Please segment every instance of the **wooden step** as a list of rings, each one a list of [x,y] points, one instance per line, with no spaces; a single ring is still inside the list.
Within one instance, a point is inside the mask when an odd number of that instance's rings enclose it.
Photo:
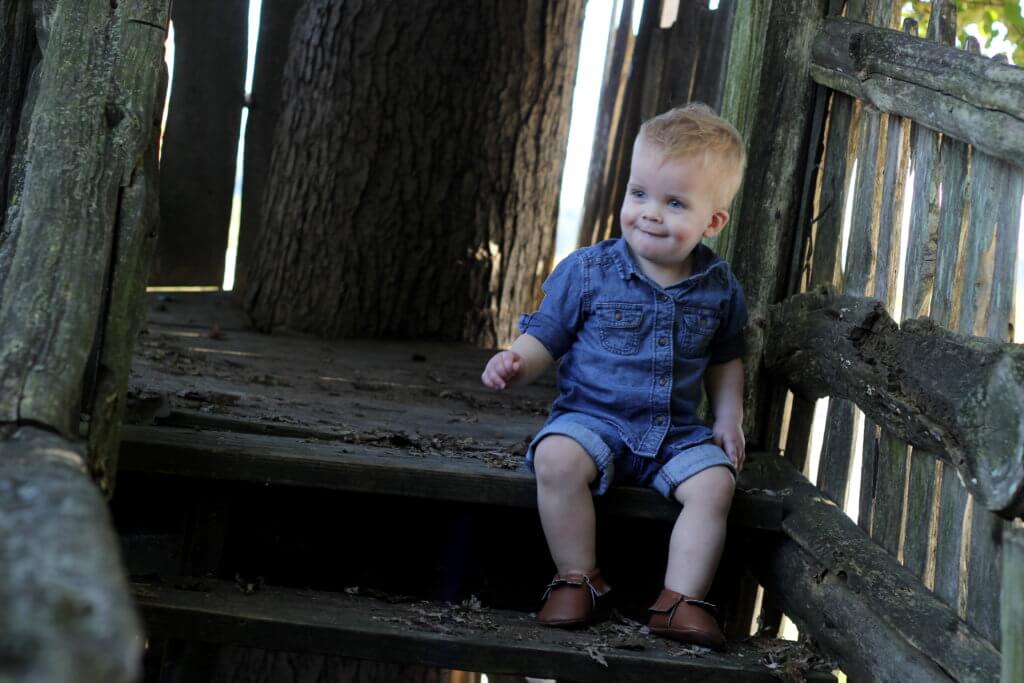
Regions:
[[[429,439],[389,437],[395,444],[391,447],[350,442],[364,437],[322,433],[321,438],[215,431],[159,426],[127,426],[123,433],[120,467],[124,471],[292,486],[309,487],[529,508],[537,506],[534,476],[526,470],[520,457],[486,449],[452,448],[440,443],[433,449]],[[778,530],[781,525],[782,509],[779,496],[768,490],[759,479],[757,462],[767,454],[751,454],[740,477],[729,523],[748,529]],[[646,519],[673,520],[678,514],[678,505],[645,488],[625,486],[614,488],[597,502],[600,513]]]
[[[802,647],[782,641],[732,642],[722,654],[677,644],[649,635],[639,623],[618,619],[577,632],[539,627],[530,615],[466,604],[460,606],[395,597],[362,595],[356,587],[341,594],[254,586],[186,578],[178,581],[134,583],[133,589],[151,637],[232,644],[266,649],[316,653],[475,671],[529,675],[576,681],[650,682],[659,680],[742,681],[778,681],[777,674],[814,658]],[[834,681],[828,672],[805,671],[806,681]]]

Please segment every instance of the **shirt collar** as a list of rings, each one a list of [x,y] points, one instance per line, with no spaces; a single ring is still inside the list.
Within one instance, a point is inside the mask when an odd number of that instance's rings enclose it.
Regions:
[[[719,271],[718,265],[725,262],[714,251],[702,243],[698,243],[693,252],[694,258],[693,268],[690,277],[683,281],[684,283],[692,280],[701,279],[713,271]],[[642,272],[636,264],[635,260],[625,240],[619,237],[613,247],[612,253],[622,279],[627,280],[632,276],[642,277]]]

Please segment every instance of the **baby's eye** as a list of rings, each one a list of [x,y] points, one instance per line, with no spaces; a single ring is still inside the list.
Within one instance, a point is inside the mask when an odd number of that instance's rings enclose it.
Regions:
[[[634,189],[629,192],[631,196],[638,199],[642,199],[646,197],[646,193],[642,190]]]
[[[668,203],[668,207],[675,209],[681,209],[685,208],[683,203],[677,199],[671,199]]]

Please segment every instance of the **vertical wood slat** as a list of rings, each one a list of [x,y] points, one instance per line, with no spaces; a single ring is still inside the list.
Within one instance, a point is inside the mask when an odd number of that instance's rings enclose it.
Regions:
[[[755,3],[743,3],[737,6],[730,36],[728,40],[728,58],[722,96],[721,115],[736,127],[747,146],[749,153],[753,135],[757,104],[760,94],[763,55],[766,43],[766,34],[772,2],[769,0]],[[746,178],[733,201],[730,224],[714,238],[709,239],[705,242],[723,258],[731,261],[739,225],[740,211],[747,182]]]
[[[709,30],[700,52],[695,81],[691,96],[692,100],[706,103],[716,111],[721,111],[730,38],[736,14],[736,0],[721,0],[717,10],[711,12],[712,17]]]
[[[29,81],[29,74],[35,46],[31,5],[24,2],[5,2],[0,8],[0,227],[4,223],[8,199],[10,162],[15,150],[21,114],[20,110]],[[0,235],[0,244],[4,240]]]
[[[588,246],[598,241],[601,230],[601,211],[606,204],[605,196],[608,192],[608,182],[614,160],[616,134],[623,111],[624,100],[634,42],[631,26],[634,0],[623,0],[616,18],[614,9],[612,18],[614,29],[610,27],[605,70],[599,103],[593,150],[588,173],[586,197],[577,240],[577,247]]]
[[[911,126],[911,162],[913,175],[912,202],[904,277],[902,320],[927,315],[935,276],[935,255],[933,249],[937,239],[938,217],[938,187],[940,175],[937,171],[939,136],[933,131],[915,122]],[[908,489],[906,500],[903,562],[916,576],[923,577],[927,563],[929,532],[934,484],[935,455],[920,451],[912,451],[907,455]],[[929,28],[936,26],[934,21]]]
[[[971,189],[971,203],[980,200],[979,193],[986,192],[995,201],[983,203],[989,213],[979,216],[982,230],[989,234],[980,270],[988,276],[988,301],[982,318],[975,319],[975,333],[1009,342],[1016,258],[1016,242],[1020,217],[1021,196],[1024,191],[1024,172],[1001,160],[976,151],[971,166],[979,168],[979,175],[990,179],[989,183],[981,183]],[[995,587],[1000,585],[1002,562],[1001,538],[1006,522],[975,504],[973,508],[967,582],[967,621],[998,647],[1001,639],[999,618],[1000,596]]]
[[[872,295],[885,303],[888,310],[893,310],[898,262],[904,188],[909,162],[908,121],[888,114],[885,120],[885,151],[882,176],[883,180],[878,223],[878,232]],[[875,500],[881,501],[882,508],[879,512],[880,525],[890,524],[897,513],[886,511],[884,507],[902,500],[902,484],[904,480],[903,455],[900,444],[892,439],[881,439],[880,430],[870,419],[864,419],[858,525],[872,536]],[[886,458],[886,481],[879,486],[879,458]],[[898,552],[898,532],[889,544],[892,552]],[[886,529],[887,539],[891,531]]]
[[[235,289],[244,292],[247,284],[249,266],[253,258],[253,245],[257,244],[262,223],[263,202],[268,171],[270,164],[274,133],[280,112],[283,75],[293,21],[300,4],[291,0],[263,0],[262,4],[251,95],[246,126],[241,214],[236,262]]]
[[[157,250],[150,279],[153,285],[221,285],[233,194],[237,146],[244,92],[248,0],[226,0],[210,3],[193,0],[178,0],[173,3],[172,17],[175,33],[175,65],[161,163],[160,197],[161,221]]]
[[[1024,524],[1018,523],[1005,528],[1003,538],[1003,563],[1001,617],[1003,646],[1002,651],[1001,683],[1018,683],[1024,679]]]
[[[960,276],[960,270],[967,244],[967,238],[972,232],[965,201],[968,190],[967,160],[969,147],[964,143],[947,137],[943,141],[941,150],[943,174],[943,210],[940,218],[938,250],[936,256],[936,279],[932,301],[932,314],[945,327],[963,332],[958,326],[959,312],[967,291]],[[942,466],[941,485],[936,534],[934,590],[945,603],[958,610],[963,527],[968,495],[954,468]],[[976,39],[968,38],[964,50],[977,53],[980,48]]]
[[[642,122],[640,118],[645,77],[644,68],[659,18],[660,0],[644,0],[641,23],[635,42],[625,84],[621,113],[612,140],[609,169],[601,196],[602,205],[597,208],[597,217],[592,243],[620,235],[617,217],[624,195],[629,172],[633,141]]]

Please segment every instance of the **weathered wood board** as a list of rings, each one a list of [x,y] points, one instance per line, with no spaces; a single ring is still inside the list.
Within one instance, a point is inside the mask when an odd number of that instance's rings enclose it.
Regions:
[[[618,619],[577,632],[539,627],[530,614],[491,609],[475,604],[432,603],[399,596],[366,596],[354,587],[350,593],[329,593],[264,587],[248,593],[232,583],[190,580],[177,583],[183,586],[135,583],[135,593],[152,633],[164,637],[247,644],[256,647],[323,653],[500,673],[517,673],[576,681],[648,682],[653,680],[776,681],[769,664],[779,669],[786,647],[778,641],[757,641],[747,644],[730,644],[726,652],[718,654],[705,649],[674,644],[646,633],[637,622]],[[807,681],[833,680],[828,672],[804,671]],[[799,658],[798,648],[790,651]]]

